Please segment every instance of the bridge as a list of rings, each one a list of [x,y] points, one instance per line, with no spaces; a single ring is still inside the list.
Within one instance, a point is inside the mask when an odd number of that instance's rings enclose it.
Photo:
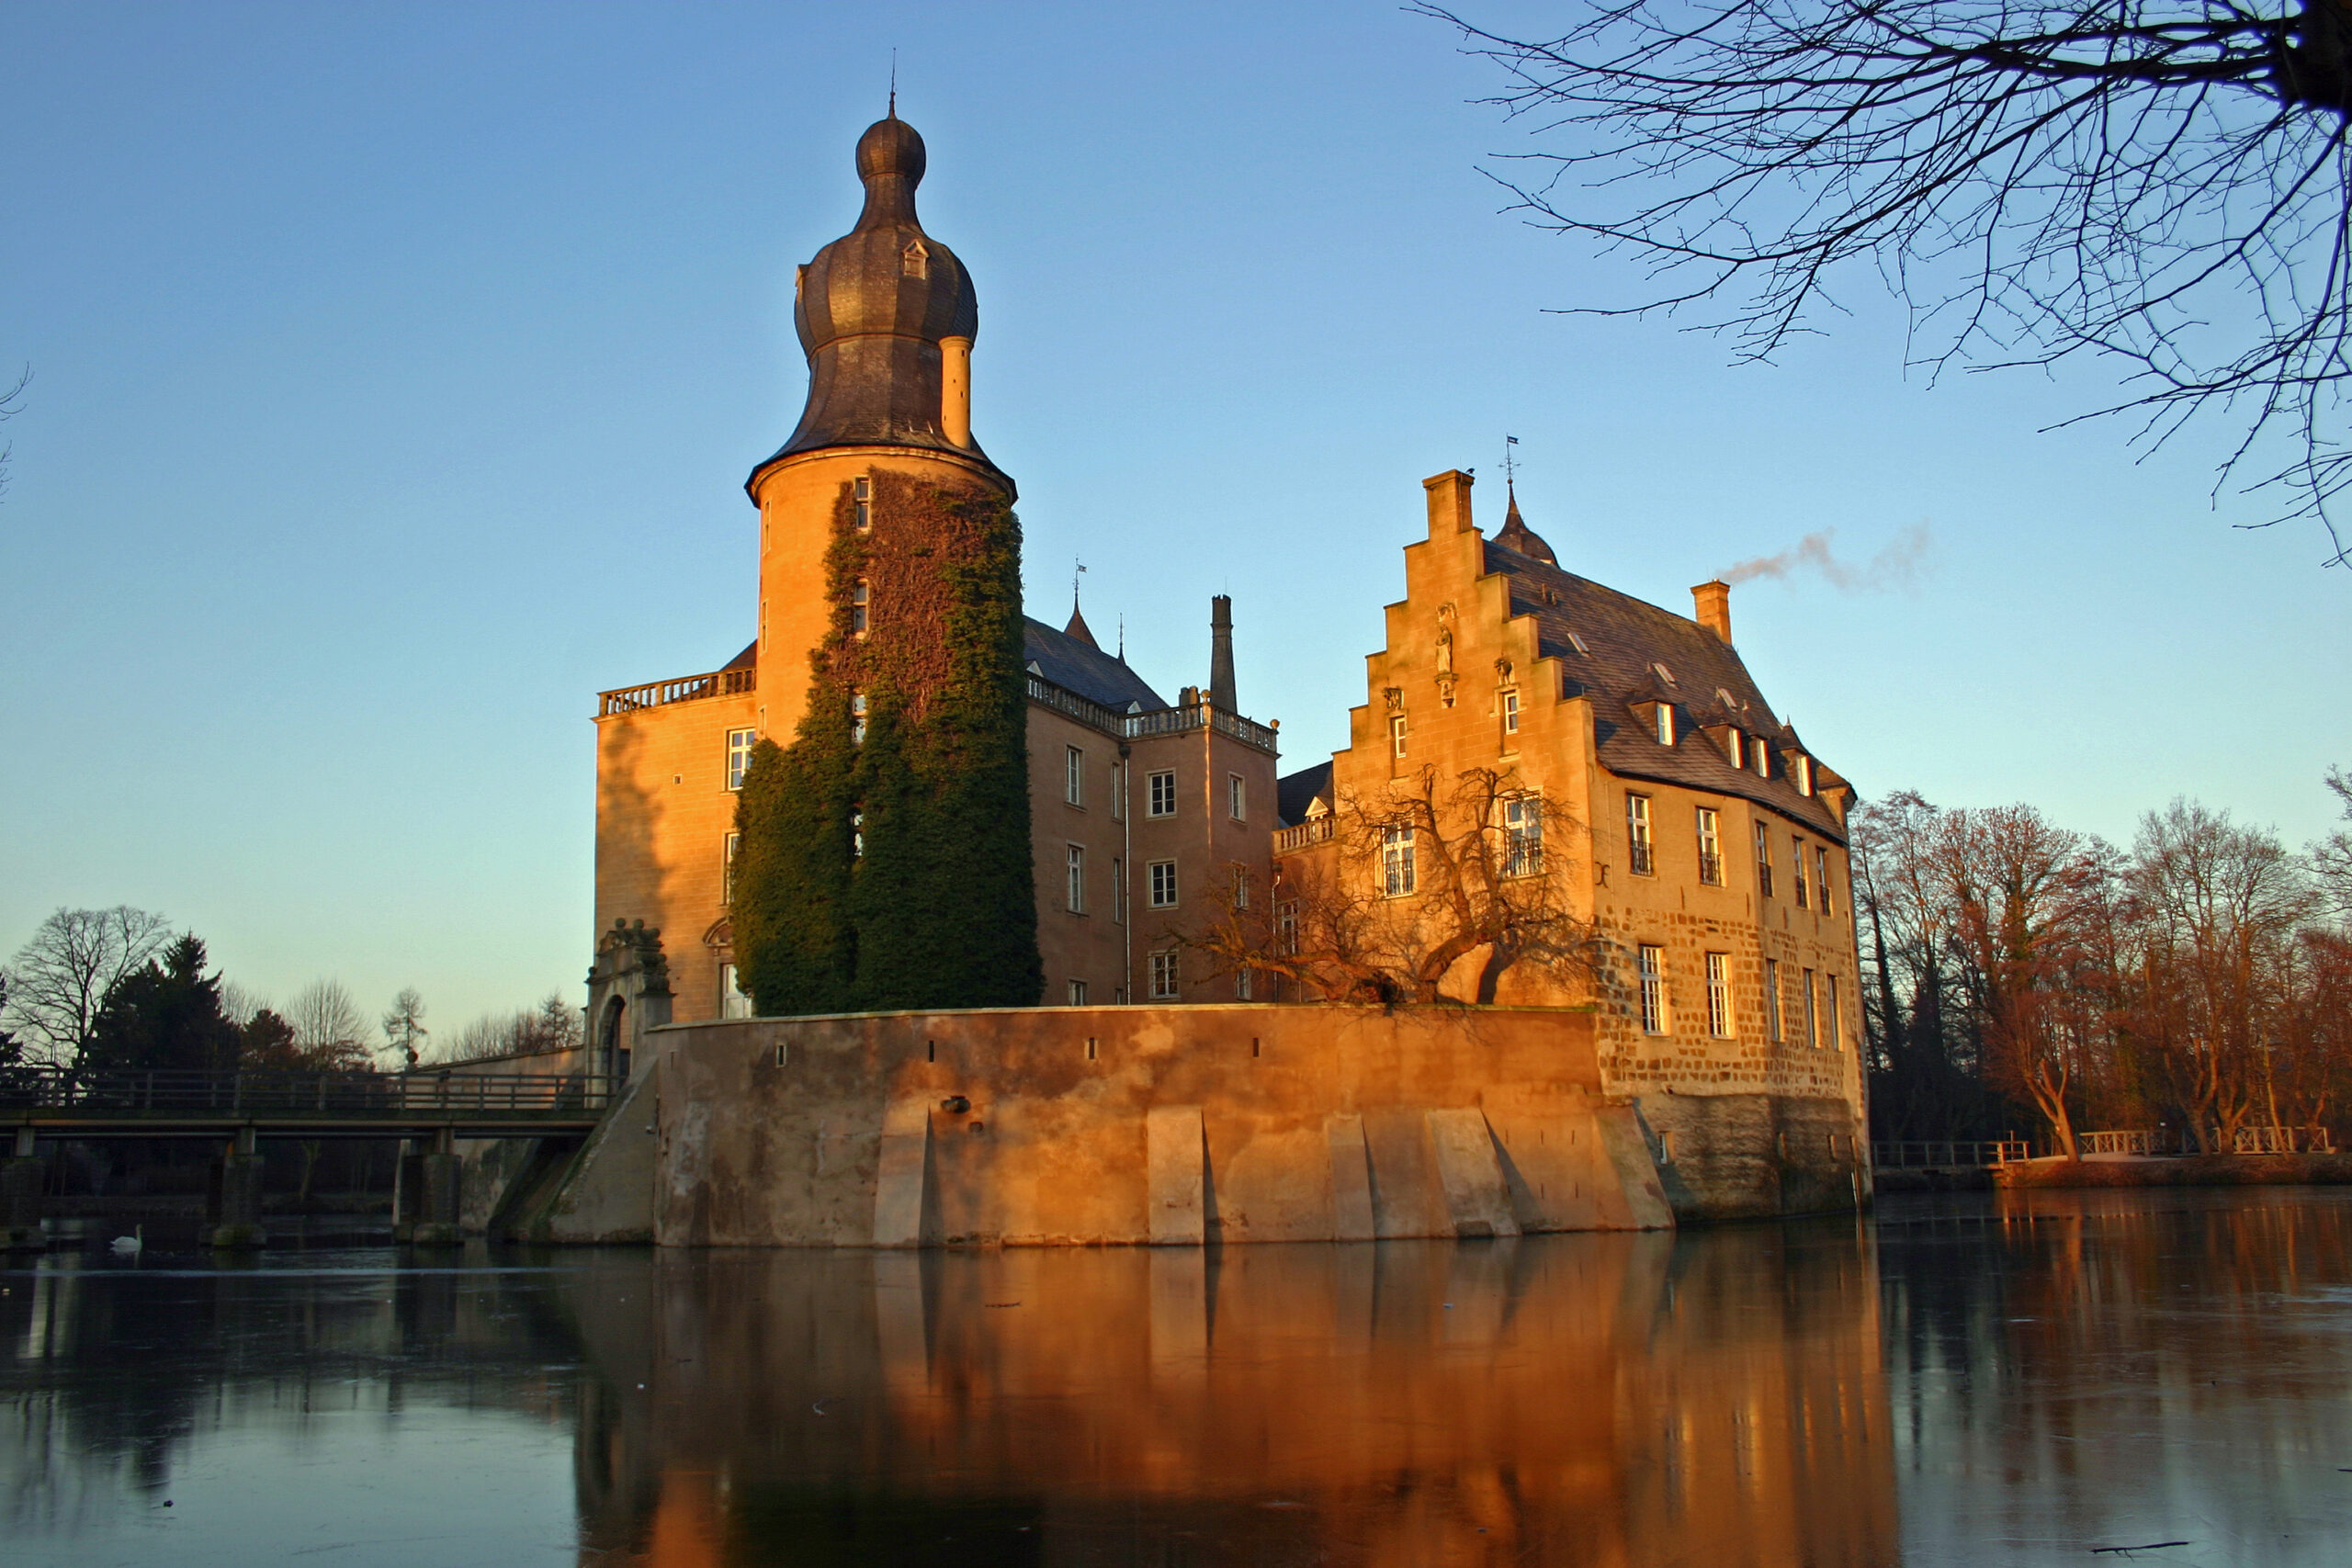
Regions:
[[[261,1246],[259,1138],[405,1138],[423,1150],[403,1159],[395,1201],[396,1235],[427,1244],[456,1241],[460,1175],[457,1139],[527,1138],[576,1145],[600,1122],[615,1087],[605,1078],[582,1074],[494,1074],[440,1069],[402,1073],[149,1070],[82,1071],[38,1067],[0,1068],[0,1136],[9,1146],[0,1164],[0,1251],[35,1249],[46,1244],[39,1218],[42,1172],[35,1153],[38,1140],[180,1137],[220,1140],[207,1208],[216,1247]]]

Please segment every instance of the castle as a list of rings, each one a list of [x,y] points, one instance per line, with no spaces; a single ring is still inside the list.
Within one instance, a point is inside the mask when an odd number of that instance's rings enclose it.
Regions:
[[[1727,587],[1702,584],[1687,618],[1573,575],[1510,504],[1491,537],[1474,523],[1468,473],[1426,480],[1427,534],[1406,547],[1406,598],[1387,608],[1387,646],[1367,659],[1367,702],[1351,713],[1351,744],[1326,762],[1277,778],[1277,727],[1238,711],[1228,599],[1212,601],[1210,680],[1169,700],[1094,637],[1076,606],[1061,629],[1024,616],[1019,636],[1027,833],[1036,969],[1004,1003],[1069,1009],[1255,1006],[1301,999],[1318,909],[1341,969],[1375,948],[1427,971],[1419,996],[1589,1019],[1600,1099],[1635,1112],[1649,1157],[1668,1176],[1678,1162],[1799,1160],[1815,1189],[1864,1192],[1857,948],[1847,891],[1847,784],[1774,715],[1732,646]],[[1009,519],[1016,488],[974,439],[969,409],[978,303],[967,269],[916,218],[924,144],[893,112],[857,143],[865,204],[854,228],[798,270],[795,318],[811,378],[800,423],[746,482],[761,518],[756,626],[749,647],[718,671],[602,693],[597,718],[596,920],[606,977],[636,924],[659,931],[670,1023],[751,1019],[733,917],[739,795],[763,738],[785,744],[835,708],[852,746],[865,740],[872,671],[914,681],[910,714],[959,678],[940,652],[991,515]],[[595,1026],[616,1068],[660,1013],[627,1019],[608,985]],[[1577,932],[1579,961],[1563,963],[1549,933]],[[864,854],[865,811],[850,810],[843,830]]]

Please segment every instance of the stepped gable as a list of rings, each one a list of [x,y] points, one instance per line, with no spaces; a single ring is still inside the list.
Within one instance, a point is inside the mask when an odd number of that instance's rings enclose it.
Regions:
[[[1715,739],[1698,731],[1707,725],[1732,725],[1782,750],[1805,750],[1794,730],[1775,716],[1733,648],[1695,622],[1490,540],[1485,544],[1486,570],[1512,578],[1510,613],[1536,618],[1541,657],[1559,659],[1564,673],[1564,695],[1586,694],[1593,703],[1600,760],[1611,773],[1748,799],[1842,846],[1845,830],[1822,798],[1802,795],[1777,755],[1771,780],[1759,779],[1751,769],[1736,769]],[[1633,710],[1636,705],[1664,701],[1677,708],[1677,744],[1662,747]],[[1816,790],[1845,782],[1815,758]],[[1670,683],[1653,667],[1660,663],[1673,675]],[[1588,652],[1579,652],[1569,633],[1579,637]]]
[[[1102,651],[1090,640],[1082,640],[1032,617],[1024,617],[1024,661],[1036,667],[1044,679],[1124,715],[1133,702],[1146,711],[1162,710],[1170,705],[1122,660]]]

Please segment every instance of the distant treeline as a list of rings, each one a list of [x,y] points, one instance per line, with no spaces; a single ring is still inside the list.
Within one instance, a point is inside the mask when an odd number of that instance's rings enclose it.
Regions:
[[[0,1066],[19,1064],[84,1070],[138,1069],[364,1071],[577,1047],[583,1038],[581,1010],[552,993],[537,1006],[480,1017],[454,1031],[435,1049],[423,997],[406,988],[372,1021],[342,983],[325,978],[305,987],[280,1006],[209,969],[205,943],[192,932],[175,932],[161,915],[119,906],[105,909],[56,909],[0,972]]]
[[[1907,792],[1858,807],[1851,824],[1856,910],[1862,954],[1873,1134],[1881,1139],[1987,1138],[2032,1129],[2056,1152],[2074,1153],[2083,1130],[2163,1130],[2210,1152],[2230,1152],[2240,1128],[2275,1125],[2343,1136],[2352,1130],[2352,830],[2340,829],[2298,854],[2271,833],[2187,799],[2144,816],[2128,850],[2055,824],[2030,806],[1946,810]],[[2352,823],[2352,779],[2337,769],[2326,780]]]

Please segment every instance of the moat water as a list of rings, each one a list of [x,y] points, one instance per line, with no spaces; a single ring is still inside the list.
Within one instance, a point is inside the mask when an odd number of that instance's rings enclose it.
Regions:
[[[2123,1557],[2182,1566],[2352,1562],[2352,1192],[2274,1190],[1887,1200],[1867,1223],[1817,1221],[1665,1235],[1561,1236],[1473,1243],[869,1255],[473,1251],[433,1258],[321,1234],[228,1263],[156,1229],[135,1262],[87,1246],[0,1270],[0,1560],[9,1564],[2093,1564]]]

